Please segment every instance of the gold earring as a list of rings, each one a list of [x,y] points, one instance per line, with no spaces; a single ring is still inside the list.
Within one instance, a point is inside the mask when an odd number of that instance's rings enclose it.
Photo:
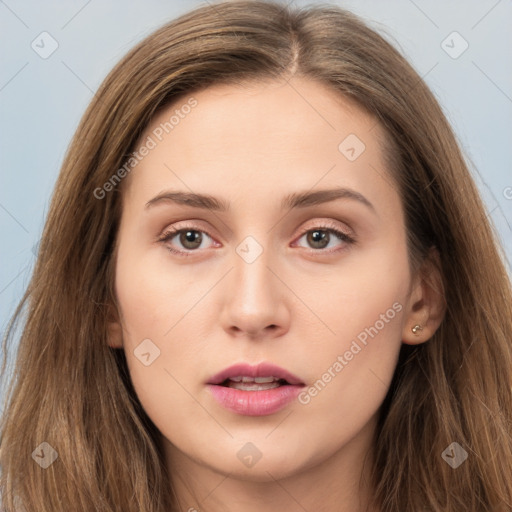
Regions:
[[[423,329],[424,328],[420,325],[416,325],[411,329],[414,334],[417,335],[419,334],[417,333]]]

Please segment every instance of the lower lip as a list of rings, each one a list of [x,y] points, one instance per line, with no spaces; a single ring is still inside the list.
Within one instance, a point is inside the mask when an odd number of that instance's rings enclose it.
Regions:
[[[246,391],[218,385],[209,384],[208,388],[217,402],[225,408],[239,414],[249,416],[260,416],[269,415],[277,412],[282,409],[297,397],[303,386],[295,385],[285,385],[266,390],[256,391]]]

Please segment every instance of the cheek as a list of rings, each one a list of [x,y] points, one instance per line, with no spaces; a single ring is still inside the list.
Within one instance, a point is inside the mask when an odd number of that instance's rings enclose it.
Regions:
[[[409,282],[409,274],[406,251],[402,248],[398,251],[377,251],[362,255],[350,265],[350,272],[341,273],[332,278],[329,288],[314,294],[322,298],[318,304],[321,318],[329,327],[329,331],[323,330],[326,336],[315,336],[314,352],[302,355],[309,358],[311,365],[309,385],[299,397],[299,401],[312,424],[312,428],[339,432],[340,438],[355,433],[364,426],[377,411],[385,397],[395,370],[400,349],[403,320]],[[344,427],[342,433],[339,428],[340,423]]]
[[[116,268],[116,292],[124,321],[125,339],[129,344],[140,342],[140,337],[164,340],[178,330],[182,317],[191,309],[201,296],[203,287],[200,281],[194,281],[194,274],[184,266],[171,267],[169,255],[162,247],[154,247],[149,250],[140,248],[136,242],[126,239],[119,250]]]
[[[201,298],[207,294],[212,285],[211,279],[195,280],[192,272],[183,267],[169,271],[168,254],[163,250],[144,253],[138,253],[134,243],[132,248],[125,240],[125,245],[120,247],[116,270],[116,292],[122,316],[123,330],[123,346],[131,379],[138,397],[146,412],[161,431],[167,431],[170,425],[175,425],[181,415],[197,416],[197,403],[190,398],[188,391],[196,392],[192,385],[200,386],[189,376],[197,376],[196,370],[202,363],[198,350],[201,345],[207,342],[206,336],[198,331],[203,322],[198,318],[211,313],[207,307],[202,307]]]

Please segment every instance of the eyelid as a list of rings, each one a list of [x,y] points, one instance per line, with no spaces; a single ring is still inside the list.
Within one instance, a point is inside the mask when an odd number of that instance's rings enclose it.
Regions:
[[[325,219],[321,220],[315,220],[310,222],[312,223],[307,223],[306,227],[302,228],[300,236],[302,236],[306,233],[312,230],[318,229],[319,230],[327,230],[331,229],[335,231],[338,231],[348,238],[353,239],[355,238],[355,234],[347,225],[343,224],[344,228],[340,226],[341,222],[339,221],[337,222],[333,220],[329,219]]]

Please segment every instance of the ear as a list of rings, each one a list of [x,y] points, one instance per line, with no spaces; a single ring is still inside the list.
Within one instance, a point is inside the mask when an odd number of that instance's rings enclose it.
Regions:
[[[123,348],[122,326],[119,319],[119,315],[116,309],[112,305],[108,305],[108,310],[109,308],[107,321],[108,323],[108,333],[107,331],[108,346],[112,348]]]
[[[433,247],[425,258],[420,268],[412,278],[411,289],[404,319],[402,338],[403,343],[413,345],[419,344],[429,340],[437,330],[444,317],[446,306],[439,254],[437,249]]]

